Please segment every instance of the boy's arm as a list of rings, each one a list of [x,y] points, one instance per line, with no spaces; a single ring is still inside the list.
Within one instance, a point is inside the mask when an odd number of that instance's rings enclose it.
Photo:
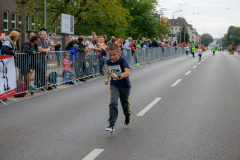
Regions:
[[[121,73],[121,78],[126,78],[130,76],[130,69],[129,68],[125,68],[123,73]]]
[[[109,81],[110,77],[110,73],[108,68],[107,77],[107,78],[104,82],[105,85],[107,85]]]

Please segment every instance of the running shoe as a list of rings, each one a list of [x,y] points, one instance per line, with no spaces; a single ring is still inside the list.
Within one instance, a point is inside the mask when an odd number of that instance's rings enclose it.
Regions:
[[[106,131],[111,131],[111,132],[115,131],[114,126],[115,125],[111,125],[104,130]]]
[[[125,125],[129,125],[130,124],[131,120],[130,116],[125,116]]]
[[[136,66],[139,66],[138,62],[137,64],[136,62]]]
[[[26,89],[31,90],[37,90],[31,86],[30,86]]]

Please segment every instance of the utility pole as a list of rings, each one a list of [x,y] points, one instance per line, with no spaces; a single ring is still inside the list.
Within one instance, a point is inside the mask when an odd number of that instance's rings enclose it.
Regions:
[[[173,12],[173,18],[171,22],[173,22],[171,23],[172,29],[172,36],[171,34],[172,38],[172,42],[173,40],[173,24],[174,17],[174,13],[183,11],[181,10]]]

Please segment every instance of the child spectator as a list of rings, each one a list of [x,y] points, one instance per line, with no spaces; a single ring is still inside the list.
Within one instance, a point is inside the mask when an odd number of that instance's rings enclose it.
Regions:
[[[130,91],[131,87],[129,78],[130,74],[130,69],[128,62],[124,57],[120,56],[120,53],[119,46],[115,44],[113,44],[109,46],[109,53],[110,59],[107,60],[108,70],[107,75],[107,79],[103,82],[106,86],[109,82],[110,77],[111,77],[110,84],[110,96],[111,94],[109,109],[110,107],[109,115],[110,113],[110,118],[108,119],[109,125],[110,126],[105,129],[107,131],[111,131],[111,132],[115,131],[114,127],[118,116],[118,99],[120,98],[125,117],[125,125],[129,125],[131,120],[130,117],[131,114],[129,100]]]
[[[62,66],[63,64],[63,80],[66,84],[71,77],[73,72],[71,70],[70,65],[72,64],[72,60],[71,62],[68,60],[70,56],[70,54],[66,52],[63,57]],[[67,73],[69,73],[68,78],[67,77]]]

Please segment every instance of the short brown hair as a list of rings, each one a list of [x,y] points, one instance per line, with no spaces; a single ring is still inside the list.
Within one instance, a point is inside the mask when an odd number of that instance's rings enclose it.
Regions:
[[[82,42],[84,38],[85,37],[82,36],[78,37],[78,41]]]
[[[31,36],[30,41],[33,42],[36,40],[38,40],[38,36],[34,34],[34,35]]]
[[[119,52],[119,46],[116,44],[112,44],[110,45],[108,50],[111,51],[115,51]]]
[[[53,33],[50,33],[49,36],[53,35]]]

